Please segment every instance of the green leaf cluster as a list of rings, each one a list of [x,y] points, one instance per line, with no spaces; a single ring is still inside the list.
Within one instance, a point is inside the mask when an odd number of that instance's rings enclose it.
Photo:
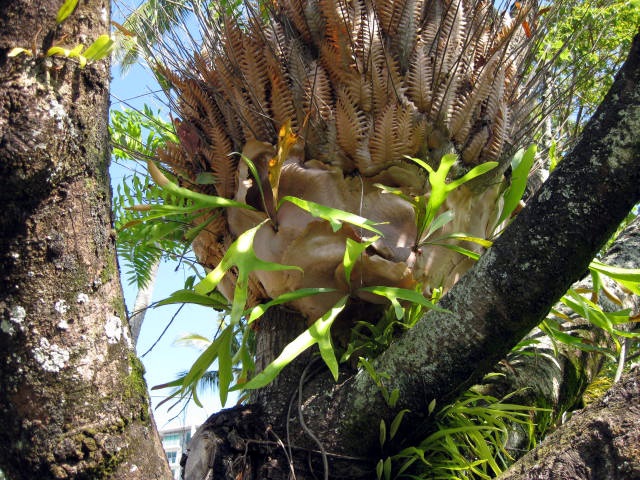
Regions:
[[[514,460],[507,450],[507,440],[513,424],[520,424],[529,435],[532,443],[534,429],[530,412],[544,410],[505,402],[511,395],[501,399],[476,393],[472,390],[468,390],[452,404],[443,407],[433,415],[433,432],[417,445],[405,448],[391,458],[394,467],[392,479],[488,479],[496,477],[507,468]],[[431,402],[429,414],[434,410],[435,403]]]
[[[560,155],[571,148],[582,128],[593,114],[612,84],[615,75],[630,49],[631,42],[640,22],[640,2],[636,0],[567,0],[551,4],[550,10],[540,22],[547,32],[538,47],[537,62],[550,64],[543,101],[554,107],[551,111],[551,133],[554,137],[555,149]],[[555,154],[550,161],[558,158]]]
[[[422,195],[412,197],[403,193],[400,189],[391,188],[377,183],[377,187],[388,193],[398,195],[413,206],[415,212],[417,229],[416,246],[420,246],[429,235],[453,218],[453,213],[445,212],[436,219],[436,216],[450,193],[458,187],[498,166],[498,162],[487,162],[475,167],[461,177],[447,183],[447,178],[451,169],[458,159],[456,154],[446,154],[441,159],[437,170],[434,170],[431,166],[421,159],[406,156],[406,158],[416,163],[427,171],[430,190],[428,198]]]
[[[169,142],[179,142],[172,123],[166,121],[162,119],[160,110],[155,112],[145,103],[141,111],[127,108],[123,110],[111,109],[109,130],[114,148],[113,153],[116,160],[127,160],[146,159],[153,156],[156,150],[164,146]]]

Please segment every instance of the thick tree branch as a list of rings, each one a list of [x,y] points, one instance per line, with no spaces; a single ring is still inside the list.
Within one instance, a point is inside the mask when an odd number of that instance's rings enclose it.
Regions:
[[[394,344],[375,363],[375,368],[390,375],[387,389],[400,388],[400,401],[394,411],[388,408],[371,378],[364,371],[334,389],[331,394],[318,395],[306,404],[306,413],[311,428],[325,438],[340,439],[334,447],[348,449],[352,454],[370,452],[377,441],[377,430],[370,428],[383,418],[390,421],[398,409],[410,409],[413,415],[420,417],[432,399],[444,402],[477,381],[544,317],[555,302],[586,271],[588,264],[627,213],[640,198],[640,99],[640,36],[636,36],[630,54],[601,106],[586,127],[581,140],[518,217],[475,266],[440,302],[451,314],[432,312]],[[405,433],[411,438],[422,433],[413,429]],[[415,427],[415,419],[404,423]]]
[[[606,358],[601,353],[582,351],[571,345],[555,342],[536,327],[526,338],[535,339],[539,342],[525,348],[527,355],[518,350],[509,354],[505,362],[501,362],[493,368],[503,375],[487,377],[480,387],[483,393],[499,398],[518,391],[509,401],[518,404],[549,408],[552,412],[539,412],[540,417],[551,416],[551,423],[566,411],[581,407],[584,391],[600,371]],[[604,264],[626,268],[640,268],[640,217],[636,217],[619,236],[601,260]],[[563,324],[563,332],[585,339],[585,343],[607,347],[613,347],[612,337],[602,329],[596,328],[586,319],[581,317],[559,301],[553,308],[571,319],[565,321],[555,318]],[[640,313],[640,297],[625,289],[608,277],[601,275],[601,280],[609,293],[615,295],[622,305],[615,303],[601,291],[596,301],[604,311],[611,312],[629,308],[632,316]],[[517,428],[510,440],[510,446],[516,449],[514,453],[518,456],[519,447],[525,448],[529,440],[528,435],[520,435]],[[576,291],[593,289],[592,279],[589,275],[572,285],[572,289]],[[619,326],[624,329],[634,324]]]

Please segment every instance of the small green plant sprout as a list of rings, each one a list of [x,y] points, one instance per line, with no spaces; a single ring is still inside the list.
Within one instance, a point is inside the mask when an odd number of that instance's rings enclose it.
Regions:
[[[78,3],[78,0],[65,0],[63,4],[58,11],[56,18],[56,23],[60,24],[74,11]]]
[[[10,51],[7,56],[10,57],[15,57],[21,54],[24,54],[29,56],[33,56],[33,50],[31,49],[24,48],[20,47],[16,47],[11,50]]]
[[[426,298],[420,293],[412,290],[394,287],[378,286],[371,287],[363,287],[357,290],[373,293],[386,298],[391,302],[397,318],[399,321],[404,317],[405,311],[399,300],[405,300],[439,312],[450,313],[449,311],[436,306],[430,300]]]
[[[384,383],[384,379],[388,380],[390,378],[388,374],[376,371],[371,363],[365,357],[359,357],[358,361],[358,365],[366,371],[379,389],[386,403],[392,408],[395,406],[399,398],[399,390],[395,389],[390,393]]]
[[[385,480],[391,480],[391,475],[392,461],[391,457],[387,457],[385,460],[380,459],[376,467],[376,471],[377,479],[380,480],[384,479]]]
[[[501,196],[503,200],[503,207],[496,225],[500,225],[511,217],[521,200],[525,190],[529,173],[532,167],[537,149],[537,145],[532,145],[526,149],[519,150],[514,156],[511,162],[511,167],[513,172],[510,185],[504,191]],[[453,233],[433,239],[432,234],[454,218],[454,212],[446,211],[433,220],[428,226],[428,231],[423,236],[419,245],[437,245],[457,252],[474,260],[478,260],[480,256],[478,253],[463,247],[457,244],[447,243],[448,240],[472,242],[489,249],[493,242],[489,240],[468,235],[461,232]],[[434,207],[426,206],[428,210],[443,203],[450,190],[443,190],[441,183],[442,175],[436,175],[442,168],[442,164],[433,176],[429,171],[429,180],[433,189],[436,184],[436,191],[445,192],[444,198],[442,193],[434,200]],[[495,167],[491,167],[486,170],[479,170],[473,169],[457,182],[467,181]],[[423,214],[418,217],[425,218],[429,219],[429,215]],[[422,162],[423,168],[430,168],[426,163]],[[438,203],[440,197],[443,201]],[[444,179],[446,175],[443,170]],[[450,188],[451,184],[445,187]]]
[[[415,322],[421,317],[423,310],[422,306],[418,304],[411,304],[406,310],[404,317],[404,321],[399,321],[393,308],[387,310],[375,324],[370,322],[361,320],[357,322],[351,330],[351,338],[341,358],[341,363],[346,362],[356,354],[363,357],[370,358],[375,358],[386,349],[399,333],[412,327]]]
[[[421,159],[405,156],[409,160],[413,161],[428,172],[428,178],[431,189],[428,200],[423,195],[411,197],[402,193],[399,189],[390,188],[380,184],[375,185],[384,191],[397,195],[413,205],[416,218],[417,232],[415,246],[420,246],[424,240],[438,228],[450,221],[453,217],[453,213],[444,212],[437,220],[436,216],[450,193],[457,188],[467,182],[499,166],[497,162],[487,162],[475,167],[463,176],[449,183],[445,180],[458,157],[454,154],[446,154],[442,158],[436,171]],[[433,224],[435,228],[430,228]]]
[[[557,153],[557,143],[555,140],[551,142],[551,145],[549,149],[549,156],[550,162],[549,169],[549,173],[552,173],[554,171],[561,159]]]
[[[67,48],[57,45],[50,47],[44,55],[45,57],[60,56],[77,59],[80,67],[84,68],[88,62],[101,60],[110,54],[114,47],[114,42],[108,34],[103,34],[96,39],[90,46],[85,49],[83,44],[79,44],[72,48]],[[56,18],[56,23],[60,24],[72,14],[78,4],[78,0],[66,0],[58,11]],[[15,57],[21,54],[32,56],[36,53],[35,46],[31,49],[20,47],[15,47],[8,53],[8,57]]]

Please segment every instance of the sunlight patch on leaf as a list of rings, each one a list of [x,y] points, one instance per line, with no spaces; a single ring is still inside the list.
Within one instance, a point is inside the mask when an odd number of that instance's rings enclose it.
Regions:
[[[380,238],[379,236],[375,236],[365,242],[357,242],[350,238],[346,238],[346,245],[343,262],[347,284],[351,287],[351,273],[358,259],[363,252],[368,247]]]
[[[259,229],[263,227],[268,219],[253,228],[248,230],[239,236],[237,240],[231,245],[218,265],[202,280],[194,288],[196,293],[204,295],[214,290],[231,268],[235,266],[239,270],[232,304],[231,317],[232,325],[236,325],[242,316],[248,295],[248,288],[249,274],[256,270],[268,271],[297,270],[302,271],[301,267],[283,265],[262,260],[256,256],[253,246],[254,239]]]
[[[379,225],[383,223],[372,221],[352,213],[322,205],[309,201],[294,197],[288,196],[284,196],[278,203],[278,209],[285,200],[308,212],[315,217],[321,218],[329,222],[333,231],[336,232],[341,228],[343,223],[348,223],[375,233],[381,236],[384,234],[374,227],[374,225]]]

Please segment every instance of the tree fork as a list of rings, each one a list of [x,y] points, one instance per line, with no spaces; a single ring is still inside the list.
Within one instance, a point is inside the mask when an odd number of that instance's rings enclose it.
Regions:
[[[450,310],[452,314],[430,312],[412,329],[407,332],[373,363],[376,370],[390,374],[387,389],[400,388],[400,400],[393,411],[386,405],[375,384],[366,372],[361,372],[350,381],[334,388],[331,395],[320,394],[306,403],[310,426],[320,436],[340,440],[337,444],[327,446],[356,455],[372,451],[377,441],[377,432],[369,426],[379,423],[381,418],[389,423],[400,409],[410,409],[415,418],[408,417],[404,425],[415,425],[426,413],[429,402],[434,399],[441,405],[478,381],[537,324],[572,283],[585,274],[590,261],[640,198],[640,138],[636,135],[640,128],[640,35],[636,35],[626,62],[616,76],[613,86],[586,127],[579,143],[565,158],[516,219],[470,271],[444,296],[439,305]],[[422,433],[413,428],[403,433],[411,438]]]
[[[0,222],[0,352],[0,416],[1,432],[0,467],[13,479],[113,478],[118,479],[170,479],[171,475],[151,415],[143,371],[130,342],[115,253],[115,234],[112,230],[108,168],[110,153],[107,126],[109,61],[94,62],[81,69],[76,59],[44,57],[44,53],[57,41],[66,46],[92,42],[99,35],[109,32],[110,3],[106,0],[88,0],[80,3],[72,14],[58,26],[55,21],[61,0],[26,1],[22,0],[0,4],[0,203],[4,207]],[[34,56],[6,57],[13,47],[32,48]]]
[[[517,218],[479,261],[441,300],[439,305],[450,310],[451,315],[430,311],[413,329],[408,331],[373,363],[376,370],[388,374],[387,390],[400,389],[400,399],[395,409],[388,408],[375,384],[366,372],[343,378],[336,384],[325,376],[315,378],[307,388],[303,410],[308,428],[319,438],[332,460],[343,455],[359,461],[377,451],[378,425],[383,418],[388,425],[400,409],[410,409],[397,438],[419,440],[424,431],[415,426],[424,424],[428,403],[435,398],[440,406],[478,381],[546,316],[552,306],[576,280],[584,275],[591,260],[640,198],[640,139],[636,134],[640,129],[640,35],[636,35],[628,58],[603,102],[586,127],[578,145],[562,162]],[[300,427],[294,426],[291,443],[311,451],[314,447]],[[332,478],[338,478],[346,471],[339,468],[331,471]],[[358,478],[354,471],[350,478]]]

